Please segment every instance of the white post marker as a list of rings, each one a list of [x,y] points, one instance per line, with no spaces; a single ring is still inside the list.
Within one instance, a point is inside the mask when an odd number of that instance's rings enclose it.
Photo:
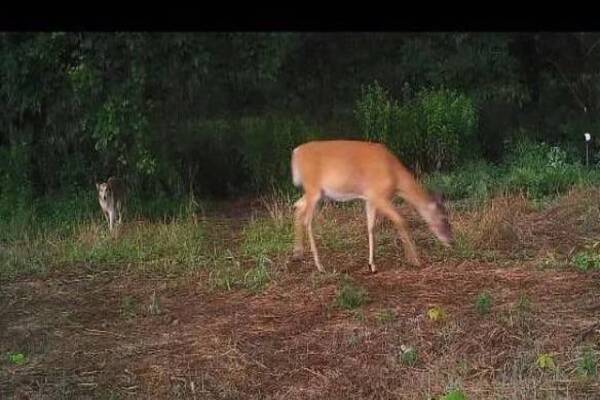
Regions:
[[[590,166],[589,165],[589,142],[591,141],[591,137],[590,133],[585,132],[584,135],[586,147],[586,167]]]

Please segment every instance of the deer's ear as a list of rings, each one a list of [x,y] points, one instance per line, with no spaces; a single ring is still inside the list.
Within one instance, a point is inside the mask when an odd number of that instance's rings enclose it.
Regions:
[[[97,181],[95,184],[96,185],[96,189],[99,190],[100,189],[100,185]]]

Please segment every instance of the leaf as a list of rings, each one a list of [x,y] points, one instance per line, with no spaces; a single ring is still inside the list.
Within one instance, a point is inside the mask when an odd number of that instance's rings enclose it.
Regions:
[[[16,365],[21,365],[25,363],[27,361],[25,355],[21,353],[10,353],[8,357],[10,363]]]
[[[556,367],[555,363],[552,356],[547,353],[543,353],[538,356],[538,357],[536,361],[536,365],[541,369],[548,370],[554,370]]]
[[[441,308],[436,306],[431,308],[427,311],[427,315],[431,320],[436,321],[441,320],[445,318],[445,312]]]
[[[442,397],[441,400],[467,400],[467,398],[465,394],[460,390],[452,390]]]

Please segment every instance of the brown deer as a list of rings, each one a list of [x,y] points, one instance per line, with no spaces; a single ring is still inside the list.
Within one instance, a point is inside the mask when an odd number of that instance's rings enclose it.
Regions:
[[[447,212],[442,199],[438,194],[429,194],[415,179],[405,166],[382,144],[367,142],[346,140],[311,141],[296,147],[293,151],[291,161],[292,176],[295,186],[303,186],[304,194],[295,204],[295,240],[293,254],[293,259],[301,259],[304,253],[303,230],[307,229],[310,246],[317,269],[322,273],[324,270],[319,258],[312,230],[312,221],[315,209],[322,196],[338,201],[361,199],[365,201],[367,221],[369,249],[369,267],[371,272],[376,272],[373,256],[374,249],[373,229],[377,212],[389,218],[397,228],[408,260],[412,265],[421,265],[415,247],[407,228],[405,220],[399,215],[392,203],[394,196],[398,194],[414,207],[426,222],[429,228],[444,245],[449,246],[452,240],[452,234]]]

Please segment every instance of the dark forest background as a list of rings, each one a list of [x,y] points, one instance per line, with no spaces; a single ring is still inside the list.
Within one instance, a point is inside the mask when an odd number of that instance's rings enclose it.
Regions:
[[[524,141],[557,146],[577,162],[585,162],[583,132],[599,132],[600,82],[600,33],[288,33],[284,32],[166,33],[19,33],[0,33],[0,196],[24,202],[47,196],[93,189],[94,182],[115,174],[124,178],[136,192],[177,197],[191,192],[213,198],[255,193],[290,184],[289,160],[292,147],[307,140],[321,138],[359,138],[386,142],[415,173],[456,171],[470,163],[500,164]],[[591,165],[599,161],[592,142]]]

